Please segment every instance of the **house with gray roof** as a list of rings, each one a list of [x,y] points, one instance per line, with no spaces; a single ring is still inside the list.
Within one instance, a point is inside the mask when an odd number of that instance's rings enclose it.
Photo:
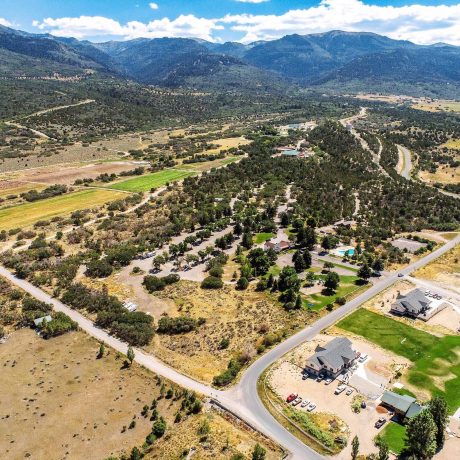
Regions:
[[[381,405],[393,411],[404,420],[409,419],[420,413],[424,409],[421,405],[417,403],[416,399],[408,395],[402,395],[395,393],[391,391],[385,391],[381,399]]]
[[[317,375],[322,374],[335,378],[346,369],[352,366],[358,357],[359,355],[352,347],[352,343],[349,339],[341,337],[336,337],[324,346],[317,346],[314,354],[307,359],[306,365],[306,369],[310,374]]]
[[[390,311],[394,314],[411,317],[412,318],[418,318],[426,321],[449,305],[441,299],[428,298],[420,289],[415,289],[404,295],[398,294],[395,302],[391,306]]]

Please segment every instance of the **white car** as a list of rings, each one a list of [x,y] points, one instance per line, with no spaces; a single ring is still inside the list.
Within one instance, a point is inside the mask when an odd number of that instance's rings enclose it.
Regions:
[[[310,403],[307,408],[307,411],[311,412],[312,411],[316,408],[316,404],[312,403]]]
[[[302,401],[302,399],[299,395],[292,403],[293,406],[295,406],[301,403]]]
[[[327,378],[325,381],[325,384],[328,385],[332,382],[332,379],[331,378]]]
[[[354,390],[353,388],[348,388],[346,392],[346,396],[347,394],[348,396],[352,394]]]
[[[366,361],[368,357],[368,355],[366,354],[362,354],[359,359],[359,362],[362,363]]]
[[[308,400],[303,400],[301,404],[302,409],[303,408],[307,407],[310,403]]]
[[[346,389],[346,385],[341,384],[343,385],[338,386],[335,391],[336,396],[337,395],[340,394]]]

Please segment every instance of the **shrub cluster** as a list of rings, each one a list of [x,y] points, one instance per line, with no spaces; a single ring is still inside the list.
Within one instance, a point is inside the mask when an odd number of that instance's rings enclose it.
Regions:
[[[176,283],[180,280],[180,276],[176,274],[170,274],[163,277],[159,277],[150,275],[144,276],[143,284],[147,290],[151,293],[162,290],[168,285]]]
[[[62,296],[62,301],[76,309],[86,309],[87,311],[97,313],[96,321],[96,325],[107,329],[113,334],[132,345],[142,346],[148,344],[154,336],[153,318],[142,312],[130,312],[124,308],[122,304],[116,297],[108,295],[105,291],[92,290],[81,284],[77,283],[71,285]]]

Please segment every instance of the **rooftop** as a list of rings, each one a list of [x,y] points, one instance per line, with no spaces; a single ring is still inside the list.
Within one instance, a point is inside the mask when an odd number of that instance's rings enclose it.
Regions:
[[[412,404],[416,402],[416,399],[410,396],[406,395],[400,395],[391,391],[385,391],[382,397],[381,401],[386,404],[404,413],[408,411]]]
[[[337,337],[323,347],[318,347],[315,354],[310,357],[309,360],[315,362],[321,366],[325,365],[335,369],[339,369],[349,362],[356,358],[356,353],[352,348],[352,343],[349,339]]]

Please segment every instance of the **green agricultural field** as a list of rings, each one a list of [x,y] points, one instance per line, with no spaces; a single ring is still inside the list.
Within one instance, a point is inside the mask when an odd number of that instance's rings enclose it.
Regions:
[[[305,307],[315,311],[319,311],[331,303],[334,303],[337,297],[343,297],[347,298],[351,295],[368,288],[366,285],[362,286],[355,284],[359,278],[356,276],[352,276],[340,275],[340,283],[336,292],[330,296],[326,296],[320,293],[312,294],[308,295],[303,298],[303,304]],[[317,278],[325,278],[325,275],[317,275]]]
[[[77,210],[92,208],[102,205],[110,201],[118,199],[122,197],[127,197],[125,193],[109,190],[91,189],[67,194],[47,199],[3,209],[0,210],[0,230],[9,230],[15,228],[23,228],[31,225],[40,220],[46,220],[58,216],[66,215]]]
[[[445,397],[451,413],[455,411],[460,405],[460,336],[451,336],[437,337],[426,332],[419,330],[400,322],[364,309],[360,309],[354,312],[338,323],[338,327],[362,336],[383,348],[391,351],[412,361],[414,365],[408,370],[407,381],[414,387],[429,391],[432,395],[439,394]]]
[[[194,174],[195,172],[172,169],[165,170],[137,177],[113,184],[108,188],[132,192],[146,192],[153,188],[157,188],[163,186],[167,183],[177,181]]]
[[[405,426],[399,424],[394,422],[389,422],[383,430],[380,435],[380,436],[387,444],[391,452],[398,454],[402,451],[405,446],[405,440],[406,430]]]

